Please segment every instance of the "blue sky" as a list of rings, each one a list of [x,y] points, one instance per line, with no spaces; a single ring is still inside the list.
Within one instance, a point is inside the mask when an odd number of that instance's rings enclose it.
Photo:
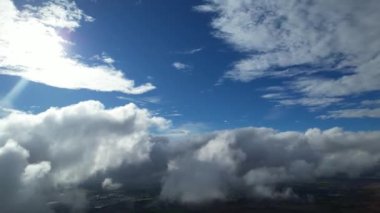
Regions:
[[[59,35],[71,44],[64,44],[68,57],[77,58],[81,63],[91,66],[108,63],[101,61],[107,58],[113,59],[109,66],[122,72],[127,79],[134,80],[136,85],[151,84],[156,88],[135,94],[119,91],[102,91],[98,88],[82,89],[65,88],[34,81],[22,75],[17,77],[4,74],[0,76],[1,97],[5,97],[22,78],[29,80],[25,87],[14,97],[11,106],[4,106],[24,111],[41,112],[52,106],[60,107],[91,99],[100,101],[107,107],[119,106],[132,102],[172,121],[175,128],[193,127],[195,131],[226,129],[250,126],[264,126],[282,130],[303,130],[314,127],[325,129],[337,126],[350,130],[371,130],[379,128],[379,95],[380,87],[375,83],[367,89],[343,89],[367,84],[366,78],[360,77],[361,81],[353,80],[358,83],[340,85],[332,83],[336,88],[326,84],[326,90],[317,90],[325,85],[317,80],[338,80],[361,72],[379,81],[379,71],[357,71],[365,68],[368,58],[375,57],[379,47],[379,40],[374,38],[372,42],[373,50],[367,50],[368,56],[361,56],[364,47],[353,46],[349,48],[336,47],[337,51],[327,50],[316,50],[310,54],[303,51],[309,47],[298,48],[298,43],[312,45],[311,39],[324,32],[326,23],[337,26],[346,24],[344,20],[334,17],[314,21],[320,26],[301,36],[280,37],[283,30],[279,20],[272,32],[268,32],[272,25],[271,17],[277,18],[268,6],[267,11],[248,11],[254,14],[260,14],[262,21],[253,15],[247,21],[243,3],[208,1],[127,1],[77,0],[76,5],[84,14],[94,19],[90,21],[76,20],[80,26],[56,28]],[[339,38],[357,40],[372,38],[371,34],[376,33],[377,29],[365,28],[363,35],[341,36],[351,30],[362,29],[362,25],[358,24],[347,29],[342,27],[340,32],[333,32],[322,38],[331,42]],[[15,1],[18,10],[22,11],[26,4],[41,6],[40,1]],[[304,22],[286,26],[291,33],[302,29]],[[318,13],[320,8],[310,6],[310,14]],[[361,15],[363,11],[349,11],[353,17]],[[335,9],[344,15],[348,12],[336,5]],[[340,91],[341,87],[344,92],[327,95],[328,91]],[[277,7],[288,8],[288,4],[278,4]],[[35,42],[26,35],[24,39],[30,42]],[[248,25],[247,29],[243,28],[248,22],[257,23]],[[266,33],[268,38],[259,38]],[[10,69],[6,66],[1,66],[3,70]],[[346,59],[353,54],[353,59]],[[309,24],[315,24],[312,19]],[[326,12],[326,17],[331,14]]]

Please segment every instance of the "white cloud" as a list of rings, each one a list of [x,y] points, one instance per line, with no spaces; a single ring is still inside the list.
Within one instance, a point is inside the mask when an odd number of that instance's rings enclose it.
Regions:
[[[101,184],[104,189],[114,190],[118,188],[156,186],[153,184],[162,184],[161,199],[190,203],[199,203],[225,199],[237,192],[242,196],[251,196],[263,198],[284,199],[296,196],[288,184],[292,182],[310,181],[322,177],[332,177],[342,173],[352,178],[375,171],[380,160],[380,131],[352,132],[339,128],[334,128],[323,131],[319,129],[310,129],[304,132],[294,131],[278,131],[268,128],[245,128],[211,132],[195,133],[191,130],[179,137],[166,136],[164,132],[152,137],[153,128],[167,128],[170,122],[132,104],[108,109],[96,101],[88,101],[61,108],[51,108],[38,114],[31,114],[20,112],[12,112],[7,116],[0,119],[0,170],[4,173],[0,177],[0,202],[8,204],[0,206],[1,212],[24,212],[19,206],[31,205],[28,211],[47,212],[46,202],[53,200],[74,205],[78,199],[83,200],[86,196],[78,189],[78,184],[94,181],[92,178],[98,177],[96,184]],[[286,186],[281,191],[277,185]],[[70,191],[61,192],[62,187]]]
[[[380,30],[378,26],[380,3],[376,0],[365,0],[360,2],[353,0],[339,0],[335,1],[323,0],[302,1],[292,0],[287,1],[275,0],[255,0],[241,1],[227,0],[223,1],[211,0],[206,0],[204,5],[199,6],[194,9],[203,12],[211,12],[216,14],[212,21],[212,26],[215,30],[214,34],[233,46],[237,50],[247,54],[246,58],[234,63],[233,68],[225,73],[224,78],[246,82],[263,77],[292,77],[288,90],[302,94],[308,98],[331,97],[340,97],[380,90],[380,74],[379,70],[380,60],[378,53],[380,49]],[[312,74],[328,71],[338,73],[338,77],[315,78]]]
[[[102,188],[106,190],[116,190],[121,188],[122,186],[122,184],[113,182],[114,181],[110,178],[105,178],[103,182],[102,183]]]
[[[110,57],[106,57],[102,59],[104,60],[103,61],[108,64],[113,64],[115,62],[114,59],[113,59]]]
[[[212,7],[214,6],[210,4],[206,4],[204,5],[199,5],[194,7],[194,10],[200,12],[215,12],[217,11],[215,7]]]
[[[310,107],[325,107],[330,105],[334,103],[340,102],[343,99],[341,98],[301,98],[297,99],[286,99],[278,100],[278,104],[279,103],[282,105],[288,106],[295,105],[300,105]]]
[[[194,54],[199,52],[203,50],[203,48],[194,48],[196,49],[192,49],[185,52],[189,54]]]
[[[299,79],[293,83],[293,87],[298,90],[310,96],[319,97],[334,97],[354,95],[358,95],[367,92],[376,91],[380,90],[380,87],[378,83],[380,80],[380,74],[379,70],[380,64],[380,56],[374,56],[374,58],[369,60],[362,64],[358,65],[356,69],[354,74],[350,75],[346,75],[342,77],[337,79],[315,78],[303,78]]]
[[[196,53],[200,52],[204,49],[201,47],[200,48],[196,48],[187,50],[186,51],[178,52],[179,54],[192,55]]]
[[[96,60],[99,61],[100,61],[106,64],[111,65],[116,62],[115,61],[115,60],[109,56],[109,55],[104,52],[100,55],[95,55],[91,58]]]
[[[0,142],[10,138],[18,142],[21,146],[29,148],[32,157],[42,160],[47,160],[51,162],[53,173],[57,182],[63,182],[76,183],[85,179],[98,172],[105,171],[110,168],[115,168],[126,162],[132,163],[147,160],[150,147],[148,129],[151,125],[161,127],[167,125],[167,121],[159,117],[152,117],[148,111],[137,107],[133,104],[130,104],[112,109],[105,109],[101,103],[94,101],[89,101],[62,108],[52,108],[42,113],[36,115],[30,114],[12,114],[0,120],[0,128],[3,133],[0,138]]]
[[[135,103],[140,105],[153,104],[159,104],[161,102],[161,98],[158,96],[139,97],[134,97],[118,96],[117,99],[124,100]]]
[[[361,101],[359,105],[355,108],[349,108],[337,110],[332,110],[328,111],[325,115],[318,116],[318,118],[323,119],[328,119],[349,118],[380,118],[380,100],[378,99],[375,99],[371,100],[365,100]]]
[[[192,66],[179,62],[174,62],[172,65],[175,69],[185,71],[190,69],[191,67]]]
[[[366,106],[380,106],[380,99],[375,99],[373,100],[363,100],[361,103],[361,105]]]
[[[116,91],[131,94],[140,94],[146,92],[155,88],[152,84],[148,83],[136,87],[133,80],[126,79],[124,75],[120,70],[108,65],[112,62],[110,57],[105,57],[103,65],[89,65],[81,61],[77,58],[71,57],[66,49],[70,42],[59,33],[60,29],[66,29],[72,32],[79,27],[82,20],[87,21],[93,21],[92,18],[84,14],[82,10],[78,9],[74,1],[59,0],[51,1],[45,3],[39,7],[27,6],[20,10],[16,8],[12,1],[8,0],[1,0],[0,5],[6,12],[0,14],[0,56],[0,74],[7,75],[19,76],[25,79],[55,87],[69,89],[88,89],[98,91]]]
[[[329,110],[327,115],[318,116],[323,119],[335,118],[380,118],[380,108],[356,108],[354,109],[345,109],[330,111]]]
[[[9,203],[9,206],[1,206],[0,211],[11,212],[19,207],[14,203],[26,202],[30,206],[29,200],[39,204],[40,212],[47,212],[46,205],[47,199],[70,199],[66,196],[62,198],[55,193],[59,187],[69,188],[74,187],[91,177],[98,174],[106,173],[110,170],[118,168],[123,165],[136,165],[149,160],[152,146],[150,128],[165,128],[171,123],[163,118],[151,115],[149,111],[137,107],[133,104],[107,109],[98,101],[87,101],[61,108],[51,108],[39,114],[31,114],[20,112],[12,112],[7,116],[0,119],[0,129],[2,133],[0,137],[0,169],[5,175],[0,175],[0,203]],[[110,179],[103,184],[106,189],[115,189],[121,186]],[[70,191],[66,193],[70,193],[78,194]]]
[[[289,95],[284,92],[278,92],[276,93],[270,93],[262,95],[261,97],[276,102],[280,105],[284,106],[288,106],[299,105],[308,107],[312,110],[323,108],[339,102],[343,100],[343,98],[321,97],[318,98],[314,97],[293,97]]]
[[[281,93],[267,93],[269,94],[265,94],[261,96],[262,98],[269,99],[284,99],[288,97],[288,96],[285,95]]]
[[[175,157],[168,160],[168,174],[165,179],[161,193],[161,198],[189,203],[205,202],[215,200],[223,200],[233,191],[238,190],[242,196],[249,196],[278,199],[291,198],[296,196],[291,188],[278,189],[277,185],[287,186],[287,183],[309,181],[321,177],[332,177],[338,174],[342,173],[354,178],[368,171],[375,171],[380,159],[380,146],[376,143],[380,138],[380,131],[366,132],[353,132],[345,131],[339,128],[334,128],[323,131],[316,129],[310,129],[305,132],[280,132],[267,128],[243,128],[212,133],[199,136],[190,135],[182,141],[174,141],[166,146],[167,155]]]
[[[23,182],[28,183],[32,183],[36,181],[36,179],[40,179],[47,175],[50,171],[51,170],[51,166],[50,162],[46,161],[43,161],[37,164],[31,164],[26,167],[25,168],[22,178]]]
[[[74,1],[60,0],[55,0],[53,1],[49,1],[45,3],[43,7],[38,7],[30,5],[25,5],[26,10],[22,10],[23,18],[35,18],[39,19],[41,23],[49,26],[61,28],[66,28],[72,30],[76,28],[80,27],[80,21],[83,19],[88,22],[92,22],[96,19],[83,13],[83,11],[79,9]]]

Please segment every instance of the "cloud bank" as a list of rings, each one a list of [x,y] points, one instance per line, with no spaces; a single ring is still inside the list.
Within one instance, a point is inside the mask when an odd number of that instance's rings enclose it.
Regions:
[[[344,174],[352,178],[358,177],[366,172],[373,170],[378,165],[380,157],[380,147],[377,143],[380,139],[380,132],[349,132],[338,128],[334,128],[323,131],[316,129],[310,129],[305,132],[279,132],[269,128],[245,128],[241,129],[221,131],[199,138],[186,139],[187,146],[183,148],[178,148],[177,152],[182,153],[169,160],[168,167],[168,172],[162,188],[161,196],[166,199],[190,203],[226,199],[236,194],[264,198],[287,198],[295,196],[291,188],[278,188],[279,184],[307,181],[322,177],[333,177],[340,174]]]
[[[5,75],[19,76],[30,81],[44,84],[55,87],[69,89],[86,89],[105,92],[116,91],[129,94],[142,94],[155,88],[152,84],[148,83],[136,87],[134,81],[126,78],[122,72],[112,66],[113,59],[109,57],[105,59],[103,64],[97,65],[90,65],[83,62],[77,58],[71,57],[66,47],[72,44],[63,34],[69,34],[80,26],[83,21],[88,22],[95,21],[92,17],[86,15],[77,6],[74,1],[64,0],[60,0],[48,1],[39,6],[24,5],[23,9],[17,9],[11,0],[0,0],[0,6],[3,12],[0,15],[0,60],[0,74]]]
[[[289,183],[315,180],[321,177],[333,177],[337,175],[345,175],[349,178],[355,178],[371,173],[376,173],[380,158],[380,131],[352,132],[337,128],[325,130],[309,129],[304,132],[290,131],[277,131],[273,129],[252,127],[219,131],[199,134],[187,134],[182,137],[165,136],[171,122],[161,117],[153,116],[148,110],[138,108],[133,104],[107,109],[100,102],[94,101],[86,101],[60,108],[51,108],[38,114],[32,114],[16,111],[0,119],[0,168],[2,172],[0,176],[0,184],[2,189],[0,193],[1,211],[26,212],[22,207],[27,205],[39,212],[50,212],[46,204],[55,201],[64,202],[78,209],[86,207],[84,187],[80,184],[90,183],[106,190],[146,188],[159,187],[161,199],[174,202],[197,203],[228,199],[237,195],[241,196],[272,199],[283,199],[297,196],[290,187],[282,187]]]

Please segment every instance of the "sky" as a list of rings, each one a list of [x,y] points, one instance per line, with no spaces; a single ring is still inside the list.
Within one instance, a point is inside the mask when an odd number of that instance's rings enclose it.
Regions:
[[[309,6],[310,14],[301,14],[303,7],[308,7],[307,3],[302,4],[269,2],[266,7],[260,8],[261,1],[252,4],[259,9],[243,10],[250,3],[187,1],[94,1],[78,0],[76,4],[77,14],[56,26],[38,26],[56,31],[54,35],[32,35],[28,38],[13,35],[21,35],[22,31],[9,32],[4,39],[11,39],[20,45],[20,51],[39,51],[31,61],[44,60],[47,74],[36,74],[22,71],[9,73],[10,68],[23,66],[25,70],[38,65],[7,56],[8,63],[2,66],[0,82],[4,107],[25,111],[40,112],[52,106],[59,107],[89,99],[98,100],[110,107],[133,102],[171,120],[175,126],[201,126],[209,130],[235,128],[249,126],[268,126],[283,130],[303,130],[314,127],[327,128],[338,126],[353,130],[377,129],[379,125],[379,77],[377,57],[380,39],[375,36],[378,30],[376,22],[377,16],[370,4],[357,10],[351,9],[360,3],[351,2],[346,6],[329,2]],[[14,1],[15,5],[20,12],[38,14],[43,1]],[[26,80],[22,89],[12,96],[6,97],[22,78]],[[32,14],[26,19],[39,18],[51,19],[52,11],[36,17]],[[56,63],[62,63],[62,70],[52,72]],[[115,71],[124,76],[117,77],[110,73]],[[354,20],[366,14],[367,19]],[[27,34],[34,29],[24,29]],[[3,47],[3,55],[9,53]],[[63,58],[67,61],[53,62]],[[22,41],[29,44],[22,47]],[[75,70],[84,72],[77,75]],[[35,8],[28,9],[28,4]],[[345,17],[352,16],[352,21]],[[274,12],[277,7],[282,9]],[[329,10],[322,9],[329,6]]]
[[[7,169],[9,176],[0,176],[0,184],[9,185],[8,192],[15,192],[9,198],[0,192],[0,202],[9,199],[7,208],[15,212],[17,192],[26,197],[41,190],[41,183],[48,179],[51,189],[64,185],[71,186],[100,177],[103,189],[112,190],[135,183],[122,178],[131,166],[141,165],[133,171],[140,175],[152,169],[159,174],[166,174],[163,182],[150,176],[146,182],[162,183],[161,196],[166,199],[193,202],[227,198],[225,188],[246,185],[253,189],[249,193],[257,196],[277,198],[293,196],[291,190],[276,191],[274,185],[288,181],[329,176],[342,172],[353,178],[377,166],[380,158],[378,143],[380,139],[380,30],[378,26],[380,3],[376,0],[300,0],[248,0],[244,1],[226,0],[182,0],[75,0],[0,0],[0,131],[0,168]],[[43,209],[45,200],[71,200],[60,197],[52,189],[49,195],[41,193],[32,199],[36,209]],[[198,169],[204,175],[193,177],[189,172],[190,168]],[[67,191],[67,196],[83,197],[81,191]],[[261,150],[268,155],[260,156]],[[10,162],[17,166],[7,167]]]

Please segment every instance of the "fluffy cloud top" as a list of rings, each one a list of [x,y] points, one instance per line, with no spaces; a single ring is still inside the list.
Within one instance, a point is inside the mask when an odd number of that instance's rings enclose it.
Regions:
[[[2,133],[0,137],[0,168],[2,172],[0,176],[1,182],[0,202],[9,204],[9,206],[1,206],[0,210],[16,208],[16,203],[30,204],[28,195],[34,196],[40,200],[41,206],[46,206],[47,198],[54,199],[54,194],[45,194],[41,192],[43,187],[53,192],[58,187],[65,187],[74,186],[99,173],[103,173],[119,167],[123,164],[136,164],[148,160],[151,147],[149,132],[150,127],[165,128],[169,123],[165,119],[152,116],[147,110],[141,109],[132,104],[106,110],[101,103],[94,101],[88,101],[61,108],[51,108],[39,114],[28,114],[20,112],[10,114],[0,120],[0,129]],[[106,186],[114,187],[118,185],[112,182]]]
[[[161,194],[162,198],[190,203],[225,199],[236,192],[243,196],[251,196],[265,198],[288,198],[295,195],[291,188],[277,189],[278,184],[307,181],[320,177],[332,177],[339,174],[345,174],[349,177],[354,178],[374,169],[379,165],[380,155],[380,147],[377,143],[380,139],[380,132],[347,132],[339,128],[335,128],[324,131],[317,129],[310,129],[305,132],[280,132],[267,128],[243,128],[245,129],[230,130],[204,135],[200,138],[190,138],[185,148],[172,148],[176,145],[169,146],[172,153],[175,149],[178,154],[168,162],[168,174],[163,185]]]
[[[376,0],[357,1],[353,0],[338,0],[334,1],[324,0],[291,0],[287,1],[275,0],[252,0],[242,1],[226,0],[222,1],[212,0],[207,0],[205,5],[196,7],[197,11],[217,13],[212,22],[212,26],[215,30],[215,35],[230,44],[239,51],[246,53],[247,57],[235,63],[232,69],[225,73],[225,78],[246,82],[263,77],[291,78],[290,83],[286,86],[290,95],[295,93],[310,98],[333,98],[351,95],[380,90],[380,74],[379,70],[380,60],[378,53],[380,49],[380,30],[378,26],[380,3]],[[291,99],[289,100],[304,105],[304,101]],[[329,105],[335,102],[321,102],[321,106]],[[322,75],[326,72],[334,72],[335,75]]]
[[[159,186],[161,199],[189,203],[199,203],[227,199],[236,195],[272,199],[283,199],[297,196],[290,187],[281,187],[293,182],[309,181],[322,177],[332,177],[343,174],[350,178],[355,178],[369,173],[376,173],[380,160],[380,131],[355,132],[345,131],[339,128],[334,128],[323,131],[319,129],[310,129],[304,132],[286,131],[281,132],[268,128],[244,128],[197,134],[188,134],[182,137],[160,136],[152,136],[151,128],[166,128],[170,122],[160,117],[155,117],[147,110],[138,108],[133,104],[107,109],[100,102],[94,101],[87,101],[61,108],[51,108],[38,114],[14,112],[0,119],[0,171],[0,202],[5,204],[0,207],[0,211],[25,212],[21,207],[27,205],[38,212],[49,212],[48,202],[54,200],[70,204],[79,209],[85,205],[85,194],[77,186],[82,183],[94,183],[105,190],[146,188]]]
[[[122,72],[110,66],[112,58],[105,59],[105,63],[101,65],[89,65],[69,55],[65,48],[70,42],[58,32],[64,30],[73,31],[80,26],[81,21],[93,21],[94,19],[84,14],[73,1],[65,0],[60,0],[48,1],[38,7],[27,5],[21,10],[17,9],[11,0],[0,0],[0,6],[4,12],[0,13],[0,59],[0,74],[18,76],[28,80],[60,88],[73,89],[87,89],[99,91],[117,91],[130,94],[140,94],[156,88],[149,83],[140,86],[136,86],[133,80],[126,79]]]

